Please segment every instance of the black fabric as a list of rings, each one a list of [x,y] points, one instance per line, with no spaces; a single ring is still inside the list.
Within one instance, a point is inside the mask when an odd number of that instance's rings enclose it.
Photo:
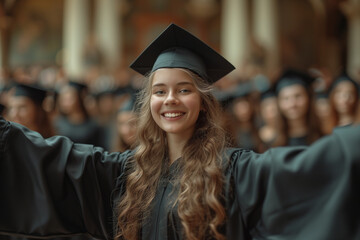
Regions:
[[[42,102],[45,98],[47,93],[46,90],[39,86],[34,84],[33,85],[27,84],[20,84],[20,83],[15,85],[15,89],[14,96],[23,96],[27,97],[31,99],[35,102],[39,104],[43,103]]]
[[[308,137],[306,134],[305,136],[293,137],[289,137],[288,140],[287,146],[305,146],[309,145],[308,141]]]
[[[55,128],[58,135],[62,135],[70,138],[73,142],[78,143],[90,144],[106,148],[105,140],[104,129],[94,120],[90,118],[86,119],[84,122],[75,124],[69,121],[68,117],[63,116],[59,116],[55,121]]]
[[[332,134],[318,141],[309,147],[284,147],[271,149],[260,155],[248,150],[232,149],[228,157],[224,157],[227,166],[225,174],[227,222],[226,227],[227,239],[277,239],[281,240],[326,239],[360,239],[360,194],[359,190],[360,178],[360,152],[358,148],[360,141],[360,126],[339,129]],[[0,234],[14,235],[21,234],[25,237],[63,237],[86,232],[97,239],[112,239],[114,218],[114,204],[125,190],[126,175],[125,170],[127,160],[133,152],[109,153],[100,148],[89,145],[75,144],[65,137],[54,137],[44,140],[40,135],[17,124],[8,122],[2,119],[0,123],[0,204],[1,208],[0,221]],[[151,222],[144,226],[144,231],[153,230],[162,232],[161,238],[151,235],[142,235],[142,239],[176,239],[181,239],[181,225],[175,211],[168,207],[172,200],[166,189],[171,183],[171,177],[166,179],[154,204],[157,208],[151,209],[154,218],[161,217],[160,221]]]

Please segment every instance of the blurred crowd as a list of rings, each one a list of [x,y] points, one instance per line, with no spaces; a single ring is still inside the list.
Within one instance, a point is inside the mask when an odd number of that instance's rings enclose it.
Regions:
[[[347,126],[360,121],[359,104],[359,84],[344,72],[336,77],[316,69],[311,69],[306,72],[293,69],[285,69],[271,77],[258,73],[248,77],[242,77],[234,75],[225,77],[214,85],[213,93],[223,107],[223,127],[228,133],[230,145],[262,152],[271,147],[293,145],[309,145],[320,138],[332,132],[335,128]],[[34,66],[2,70],[0,76],[0,113],[6,119],[21,124],[37,132],[46,138],[56,135],[66,136],[77,143],[91,144],[102,147],[109,151],[123,151],[134,147],[137,120],[136,103],[137,92],[141,89],[144,79],[136,75],[130,69],[120,68],[111,74],[89,71],[83,79],[68,78],[62,68],[55,66]]]

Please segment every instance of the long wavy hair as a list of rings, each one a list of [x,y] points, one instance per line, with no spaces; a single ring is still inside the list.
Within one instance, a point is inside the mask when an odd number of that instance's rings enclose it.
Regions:
[[[202,100],[202,106],[204,110],[200,112],[196,125],[196,129],[193,135],[184,147],[180,163],[182,174],[178,179],[179,191],[174,205],[178,206],[177,211],[184,230],[182,233],[186,239],[204,239],[210,236],[216,239],[225,239],[224,235],[218,230],[225,223],[226,213],[223,203],[223,186],[224,182],[221,159],[221,153],[226,143],[225,132],[220,126],[221,122],[221,108],[211,92],[211,87],[208,83],[193,72],[183,69],[191,76]],[[134,155],[129,161],[131,167],[127,176],[126,190],[118,205],[118,226],[116,238],[131,239],[138,239],[142,223],[149,215],[149,207],[155,196],[161,175],[169,165],[166,161],[167,157],[167,145],[166,134],[153,120],[150,109],[151,90],[154,73],[152,73],[144,89],[140,92],[139,103],[140,112],[138,130],[138,146]]]

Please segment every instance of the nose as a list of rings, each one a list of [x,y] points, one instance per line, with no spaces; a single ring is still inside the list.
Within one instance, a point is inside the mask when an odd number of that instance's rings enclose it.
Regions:
[[[173,105],[178,103],[178,100],[175,94],[171,91],[170,91],[166,97],[165,101],[163,102],[167,105]]]

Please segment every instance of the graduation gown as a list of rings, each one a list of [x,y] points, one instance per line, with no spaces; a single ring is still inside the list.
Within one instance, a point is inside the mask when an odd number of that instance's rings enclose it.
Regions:
[[[360,177],[360,126],[340,129],[331,135],[321,139],[309,147],[284,147],[271,149],[262,154],[242,149],[229,149],[224,156],[224,161],[230,160],[224,171],[226,182],[224,186],[227,216],[225,228],[227,239],[291,239],[295,240],[312,239],[360,239],[360,193],[359,189]],[[101,148],[82,144],[75,144],[65,137],[53,137],[45,140],[38,133],[31,131],[20,125],[0,120],[0,234],[29,237],[61,237],[88,234],[99,239],[113,239],[113,227],[116,223],[114,216],[115,203],[124,191],[126,176],[125,171],[126,161],[133,154],[130,150],[123,153],[108,153]],[[142,239],[182,239],[181,224],[175,210],[169,207],[173,198],[169,191],[172,187],[171,178],[165,178],[159,186],[158,193],[151,209],[153,221],[145,221],[142,230]]]

